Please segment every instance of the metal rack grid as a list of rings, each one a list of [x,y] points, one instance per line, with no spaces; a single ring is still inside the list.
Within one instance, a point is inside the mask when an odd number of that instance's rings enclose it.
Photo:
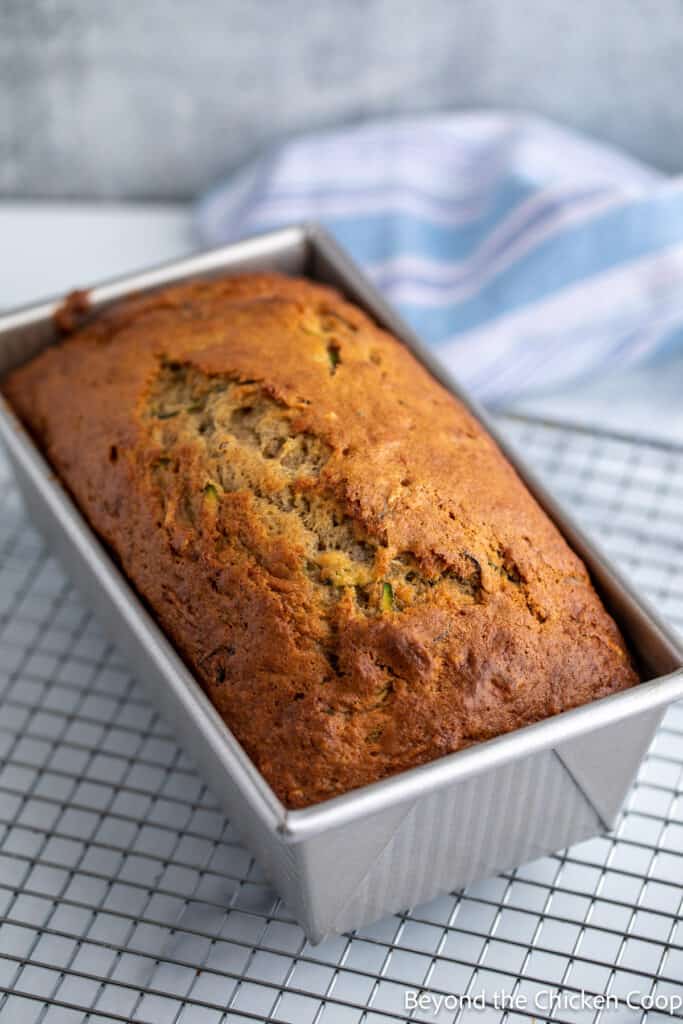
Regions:
[[[137,1021],[153,1024],[220,1024],[227,1021],[283,1021],[295,1024],[387,1024],[392,1021],[561,1021],[670,1022],[670,1015],[644,1009],[651,997],[683,996],[683,706],[669,710],[613,834],[588,842],[313,948],[270,888],[136,681],[126,673],[125,651],[115,651],[26,520],[6,464],[0,461],[0,1023],[14,1024]],[[501,424],[544,478],[671,621],[683,628],[683,448],[507,416]],[[406,988],[437,995],[487,993],[488,1009],[406,1010]],[[563,1001],[546,1013],[534,1000],[582,991],[616,996],[620,1009],[572,1008]],[[504,991],[516,998],[515,1010],[504,1012],[491,1006],[492,994]]]

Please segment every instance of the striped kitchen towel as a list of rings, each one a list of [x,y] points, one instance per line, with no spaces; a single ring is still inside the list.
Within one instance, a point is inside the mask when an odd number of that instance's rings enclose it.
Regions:
[[[295,139],[276,147],[222,183],[197,204],[197,223],[203,242],[217,244],[288,223],[312,219],[324,223],[461,381],[486,402],[497,403],[670,354],[683,343],[683,185],[613,150],[532,117],[491,113],[467,113],[379,121]]]

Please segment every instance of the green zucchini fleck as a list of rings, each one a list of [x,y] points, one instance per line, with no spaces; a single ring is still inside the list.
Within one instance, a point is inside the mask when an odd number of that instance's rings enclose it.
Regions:
[[[392,611],[394,607],[394,600],[393,589],[390,583],[384,582],[382,585],[380,603],[380,607],[382,612]]]
[[[160,410],[155,413],[155,418],[162,420],[166,420],[174,417],[178,415],[179,410],[174,410],[166,411]]]
[[[186,407],[186,411],[189,413],[195,413],[204,411],[206,404],[206,396],[203,396]]]
[[[209,501],[214,502],[218,502],[218,491],[215,485],[209,483],[204,487],[203,491],[204,495]]]
[[[327,350],[329,362],[332,372],[334,372],[341,361],[341,358],[339,348],[335,345],[328,345]]]

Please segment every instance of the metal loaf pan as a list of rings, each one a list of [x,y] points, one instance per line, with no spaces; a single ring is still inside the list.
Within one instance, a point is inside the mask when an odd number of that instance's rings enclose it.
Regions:
[[[679,641],[619,576],[498,435],[495,427],[430,355],[333,241],[319,227],[307,226],[286,229],[97,286],[89,292],[95,308],[134,292],[215,273],[272,268],[332,283],[399,337],[447,388],[463,401],[496,439],[535,496],[587,564],[603,598],[623,630],[647,680],[639,686],[303,810],[287,810],[274,795],[90,529],[6,403],[0,401],[0,429],[29,512],[63,562],[192,756],[248,845],[312,941],[367,923],[387,912],[397,911],[603,831],[611,827],[667,704],[683,696],[683,649]],[[0,373],[27,360],[54,339],[53,315],[61,298],[0,317]]]

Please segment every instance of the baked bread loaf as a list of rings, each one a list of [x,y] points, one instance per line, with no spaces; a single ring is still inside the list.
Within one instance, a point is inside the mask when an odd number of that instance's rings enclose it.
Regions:
[[[408,350],[330,288],[273,274],[254,274],[184,284],[120,303],[78,325],[67,319],[68,336],[4,380],[4,393],[255,764],[287,807],[302,807],[624,688],[638,681],[623,640],[592,586],[586,570],[480,425],[415,359]]]

